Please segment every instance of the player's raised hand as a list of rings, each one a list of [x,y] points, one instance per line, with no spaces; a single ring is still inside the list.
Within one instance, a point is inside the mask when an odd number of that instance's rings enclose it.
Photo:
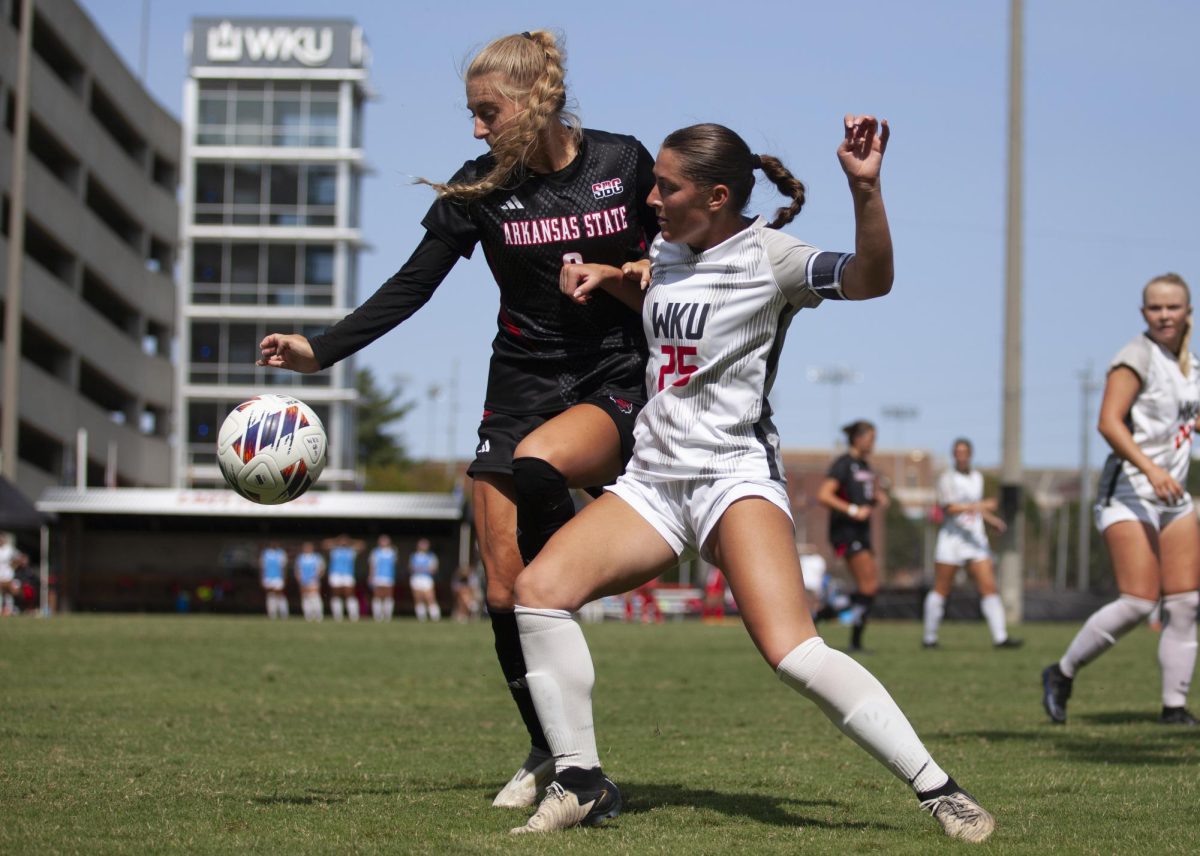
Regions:
[[[838,148],[838,157],[844,171],[851,181],[873,184],[878,181],[882,160],[890,134],[890,129],[886,120],[879,122],[874,116],[846,114],[844,118],[844,137]]]
[[[284,368],[303,373],[315,373],[321,368],[316,359],[308,339],[301,334],[285,334],[273,333],[267,335],[260,343],[261,358],[256,361],[256,365]]]

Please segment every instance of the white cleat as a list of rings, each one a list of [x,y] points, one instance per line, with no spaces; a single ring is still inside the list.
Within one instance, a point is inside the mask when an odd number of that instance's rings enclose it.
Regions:
[[[612,781],[606,778],[599,789],[581,794],[565,789],[559,782],[552,783],[548,788],[545,796],[535,813],[524,826],[511,829],[510,834],[545,833],[580,826],[593,826],[620,814],[622,803],[620,792]]]
[[[991,835],[995,827],[995,819],[967,792],[960,790],[950,794],[923,801],[919,805],[940,822],[947,836],[973,843],[981,843]]]
[[[555,767],[553,756],[537,752],[532,752],[525,762],[497,795],[492,803],[492,807],[507,808],[528,808],[537,804],[538,796],[554,779]]]

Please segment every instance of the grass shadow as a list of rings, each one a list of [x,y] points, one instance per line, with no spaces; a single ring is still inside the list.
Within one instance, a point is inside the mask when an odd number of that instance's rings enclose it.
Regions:
[[[1197,733],[1195,729],[1163,727],[1150,733],[1114,732],[1110,740],[1099,736],[1093,731],[1086,734],[1072,733],[1070,726],[1055,726],[1047,723],[1044,727],[1030,730],[977,730],[941,735],[949,739],[976,738],[996,743],[1013,742],[1049,745],[1071,756],[1070,760],[1098,764],[1151,765],[1168,766],[1194,765],[1197,761],[1193,753],[1180,753],[1181,744],[1194,747]],[[1157,717],[1121,712],[1076,717],[1089,723],[1108,724],[1157,724]]]
[[[795,807],[839,807],[843,804],[833,800],[807,800],[784,796],[772,796],[754,793],[732,793],[686,787],[678,784],[626,782],[622,793],[626,796],[624,811],[631,815],[667,806],[676,806],[711,810],[728,816],[749,818],[764,824],[791,828],[799,826],[847,830],[893,830],[898,828],[886,824],[871,822],[832,822],[803,815],[794,811]]]

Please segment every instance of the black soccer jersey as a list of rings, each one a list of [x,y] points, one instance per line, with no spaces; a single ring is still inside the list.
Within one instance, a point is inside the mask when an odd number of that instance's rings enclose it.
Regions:
[[[875,475],[866,461],[845,453],[832,464],[827,476],[838,482],[837,496],[845,502],[864,507],[871,507],[876,503],[875,486]],[[858,521],[837,510],[830,509],[830,539],[836,543],[850,533],[869,528],[869,521]]]
[[[485,408],[502,413],[555,413],[598,391],[607,391],[644,403],[645,340],[639,316],[610,295],[596,291],[587,305],[578,305],[559,292],[559,272],[564,263],[583,262],[616,266],[643,257],[657,230],[656,217],[645,201],[653,185],[653,158],[635,138],[585,129],[577,157],[566,168],[551,174],[525,173],[510,186],[468,203],[439,198],[422,221],[426,229],[468,258],[479,242],[501,292]],[[450,181],[472,181],[491,169],[491,153],[466,163]]]

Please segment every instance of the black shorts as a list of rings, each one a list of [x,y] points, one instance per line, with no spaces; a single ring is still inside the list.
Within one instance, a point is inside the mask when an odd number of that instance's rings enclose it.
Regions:
[[[522,439],[564,411],[534,414],[510,414],[494,412],[485,412],[478,429],[479,441],[474,459],[467,471],[468,476],[490,473],[511,475],[513,454]],[[643,404],[612,394],[601,392],[582,399],[579,403],[597,406],[610,416],[619,433],[622,470],[632,454],[634,424]]]
[[[836,555],[842,558],[849,558],[862,551],[873,551],[870,536],[870,526],[860,527],[843,527],[830,533],[830,540]]]

